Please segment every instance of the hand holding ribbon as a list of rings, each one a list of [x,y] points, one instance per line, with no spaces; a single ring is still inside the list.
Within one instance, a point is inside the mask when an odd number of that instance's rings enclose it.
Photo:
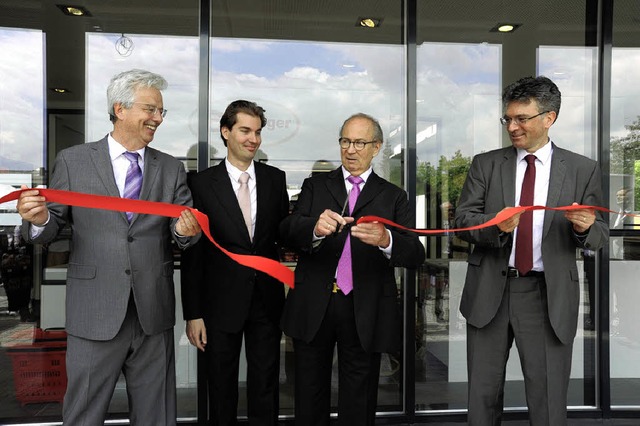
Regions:
[[[195,209],[185,206],[166,203],[137,200],[51,189],[22,189],[9,193],[0,199],[0,204],[18,199],[21,193],[25,191],[37,191],[38,193],[31,196],[43,196],[49,202],[54,202],[71,206],[144,214],[151,214],[179,218],[184,210],[189,210],[195,217],[201,229],[213,244],[224,253],[238,263],[265,273],[277,279],[293,289],[294,285],[294,274],[290,269],[273,259],[257,256],[232,253],[221,246],[214,240],[209,231],[209,220],[207,216]],[[42,220],[42,213],[35,213],[40,215],[38,223],[45,223],[47,215]],[[46,213],[46,206],[41,211]]]
[[[585,226],[590,218],[583,214],[582,210],[595,210],[610,213],[617,213],[604,207],[575,204],[569,206],[556,207],[536,206],[528,206],[508,207],[498,212],[494,218],[482,224],[464,228],[436,229],[416,229],[405,227],[387,219],[376,216],[362,216],[357,220],[357,224],[364,223],[379,222],[397,228],[423,235],[436,235],[453,232],[459,232],[477,230],[493,226],[497,226],[501,223],[509,219],[526,211],[543,210],[566,211],[565,217],[575,225],[577,221]]]

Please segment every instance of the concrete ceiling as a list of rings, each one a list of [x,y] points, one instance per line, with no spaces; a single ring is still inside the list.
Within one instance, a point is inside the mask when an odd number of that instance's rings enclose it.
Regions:
[[[62,0],[0,0],[0,26],[40,29],[47,35],[46,66],[48,87],[61,86],[73,91],[63,103],[57,95],[49,92],[48,106],[52,108],[83,104],[85,78],[84,50],[85,32],[101,31],[111,33],[199,36],[199,0],[74,0],[69,4],[85,6],[93,16],[77,18],[64,15],[55,4],[62,4]],[[403,4],[401,0],[212,0],[212,27],[214,37],[258,38],[361,43],[402,44],[404,36]],[[503,43],[513,36],[488,31],[499,22],[514,22],[519,24],[518,37],[534,40],[537,45],[582,46],[595,40],[594,18],[587,17],[585,6],[596,2],[587,0],[567,0],[560,2],[542,0],[520,3],[504,0],[418,0],[417,42]],[[616,0],[614,43],[618,46],[640,46],[640,0]],[[359,17],[373,17],[382,19],[382,26],[373,30],[356,26]]]

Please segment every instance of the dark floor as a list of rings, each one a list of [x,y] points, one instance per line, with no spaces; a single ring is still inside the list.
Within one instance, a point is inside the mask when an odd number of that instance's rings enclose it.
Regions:
[[[466,403],[466,383],[449,383],[447,376],[447,366],[441,362],[443,348],[438,347],[448,341],[449,331],[441,317],[446,319],[449,314],[445,304],[444,313],[433,309],[436,305],[436,300],[427,298],[429,304],[424,322],[429,326],[424,326],[429,336],[428,351],[420,351],[416,361],[416,396],[418,409],[427,411],[438,410],[463,410]],[[17,400],[13,375],[15,359],[5,347],[0,347],[0,418],[7,424],[17,424],[28,419],[53,422],[60,418],[61,406],[60,402],[49,402],[22,404]],[[395,358],[389,358],[382,370],[379,397],[381,411],[400,411],[399,390],[401,386],[398,373],[400,366]],[[7,314],[7,303],[4,289],[0,286],[0,336],[4,342],[8,334],[19,342],[22,336],[27,343],[32,337],[34,323],[20,321],[20,316]],[[293,409],[293,387],[285,372],[290,369],[291,360],[284,356],[283,371],[281,375],[281,398],[282,414],[289,415],[288,419],[282,421],[281,425],[293,425],[292,413]],[[569,419],[568,426],[590,426],[601,425],[640,426],[640,411],[637,419]],[[612,382],[614,391],[627,397],[631,406],[640,399],[640,380],[629,379]],[[192,419],[196,417],[196,402],[195,389],[178,389],[178,402],[182,416]],[[453,418],[438,419],[434,417],[418,418],[414,424],[453,426],[465,425],[464,416],[460,415]],[[519,382],[507,383],[506,401],[509,406],[519,406],[525,392]],[[126,413],[127,409],[126,393],[124,389],[117,389],[109,412]],[[582,389],[593,387],[576,380],[572,385],[573,400],[583,403],[586,399]],[[528,426],[527,420],[505,420],[503,426]],[[377,424],[400,424],[397,419],[380,417]],[[239,413],[246,412],[246,404],[242,399]],[[519,418],[510,414],[507,418]],[[446,405],[437,401],[448,401]],[[447,297],[446,290],[442,296]],[[127,424],[118,422],[112,424]]]

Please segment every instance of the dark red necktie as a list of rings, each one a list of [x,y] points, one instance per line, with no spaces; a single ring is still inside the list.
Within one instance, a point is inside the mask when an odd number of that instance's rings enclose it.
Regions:
[[[533,268],[533,241],[532,237],[533,219],[533,211],[526,211],[520,216],[516,241],[515,262],[515,266],[521,275],[528,273]],[[527,166],[523,180],[520,201],[520,206],[528,206],[533,205],[536,173],[535,161],[536,157],[530,153],[524,158],[527,162]]]

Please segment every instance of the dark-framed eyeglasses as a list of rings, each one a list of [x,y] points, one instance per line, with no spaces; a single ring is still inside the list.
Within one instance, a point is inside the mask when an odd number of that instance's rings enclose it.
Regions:
[[[149,104],[138,102],[133,102],[133,104],[138,104],[143,106],[142,110],[149,114],[149,115],[154,116],[159,113],[160,114],[162,118],[166,117],[167,111],[167,109],[162,108],[158,108],[157,106]]]
[[[529,117],[516,117],[512,118],[507,116],[500,117],[500,123],[505,126],[509,126],[512,122],[518,125],[523,125],[527,123],[528,121],[541,115],[549,112],[551,111],[544,111],[537,114],[536,115]]]
[[[377,140],[368,141],[360,140],[361,139],[355,140],[351,140],[347,138],[341,137],[338,141],[341,148],[344,149],[348,149],[351,144],[353,144],[355,149],[358,151],[363,150],[367,144],[370,144],[378,142]]]

